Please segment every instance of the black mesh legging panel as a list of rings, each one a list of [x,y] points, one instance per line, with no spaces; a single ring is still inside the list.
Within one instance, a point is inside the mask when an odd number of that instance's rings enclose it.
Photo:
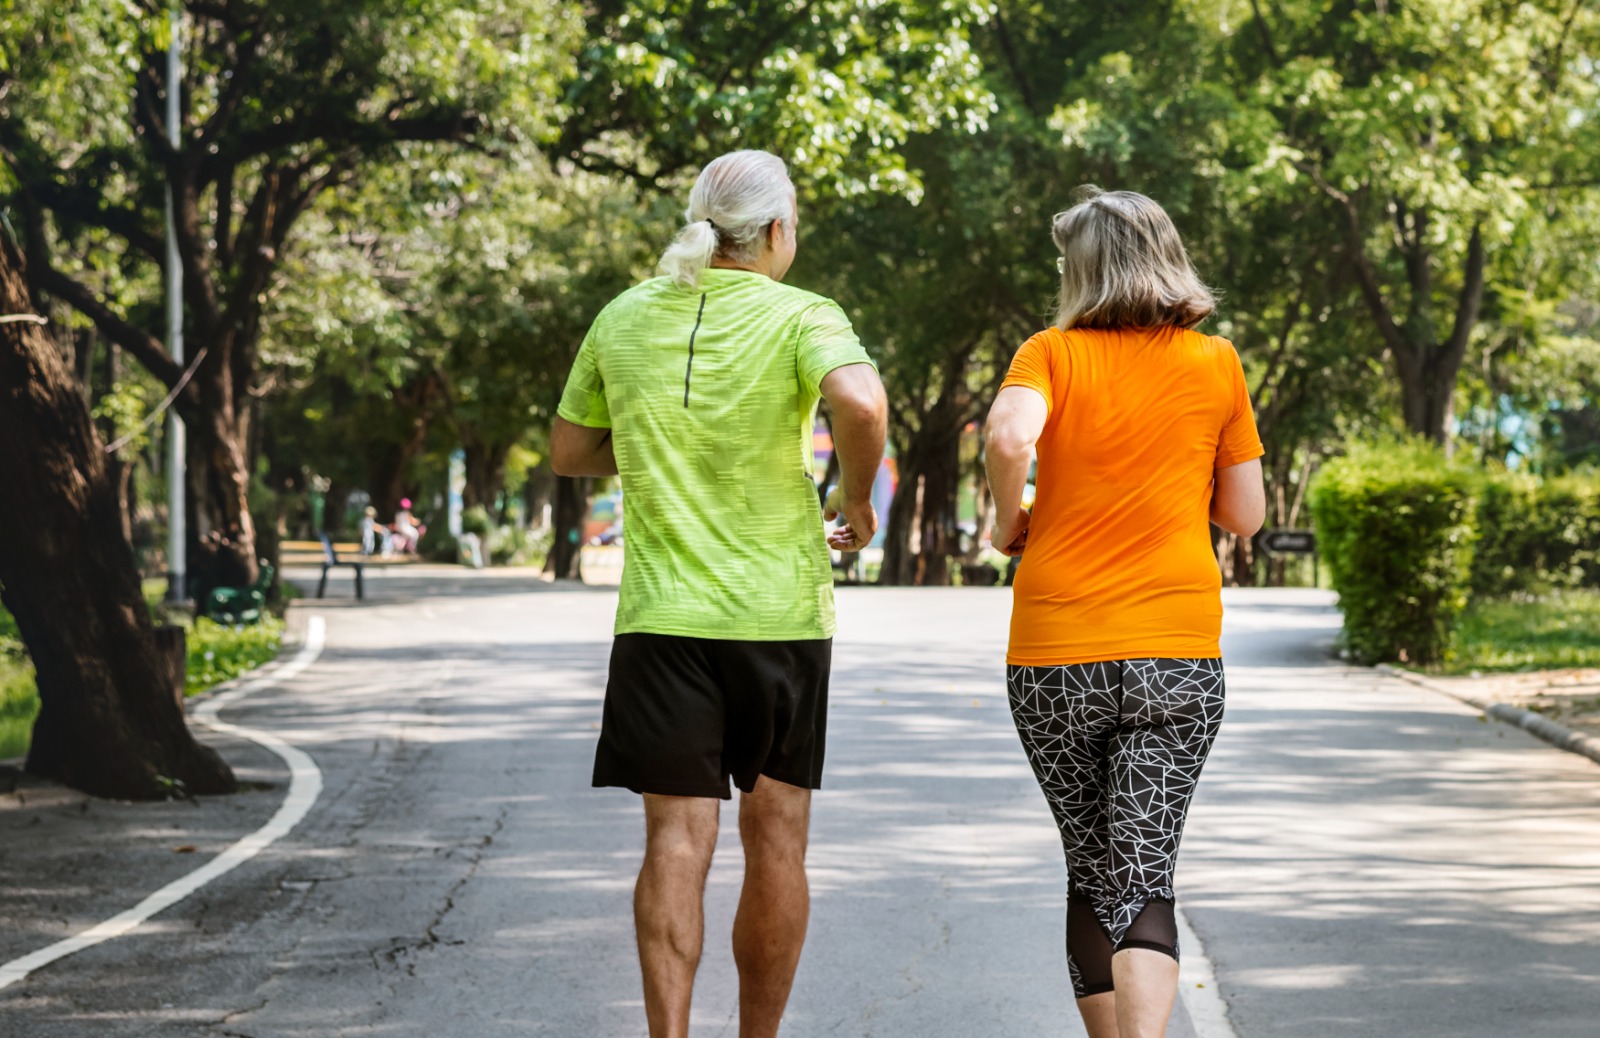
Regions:
[[[1144,948],[1178,958],[1178,944],[1173,904],[1168,900],[1149,900],[1125,933],[1120,943],[1114,946],[1104,927],[1100,922],[1089,899],[1079,894],[1073,894],[1068,897],[1067,918],[1067,953],[1072,966],[1075,996],[1080,998],[1113,990],[1112,957],[1116,952],[1131,948]]]

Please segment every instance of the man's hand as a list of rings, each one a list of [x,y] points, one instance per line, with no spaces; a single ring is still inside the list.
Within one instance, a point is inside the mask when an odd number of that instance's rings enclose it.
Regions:
[[[1031,512],[1021,508],[1010,522],[997,521],[991,534],[991,544],[1004,555],[1012,557],[1022,555],[1025,548],[1029,526],[1031,521]]]
[[[832,549],[840,551],[859,551],[869,543],[875,534],[878,526],[877,514],[870,500],[858,501],[844,498],[841,487],[836,487],[828,493],[824,508],[824,519],[831,521],[842,516],[844,523],[828,535],[827,542]]]

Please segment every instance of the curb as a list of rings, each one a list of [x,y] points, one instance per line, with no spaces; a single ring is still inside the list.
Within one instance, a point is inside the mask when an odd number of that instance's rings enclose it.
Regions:
[[[1378,664],[1374,668],[1377,672],[1402,679],[1418,686],[1451,698],[1477,709],[1490,718],[1515,726],[1562,750],[1583,756],[1600,764],[1600,739],[1577,731],[1532,711],[1502,703],[1486,701],[1451,690],[1409,670],[1388,664]]]

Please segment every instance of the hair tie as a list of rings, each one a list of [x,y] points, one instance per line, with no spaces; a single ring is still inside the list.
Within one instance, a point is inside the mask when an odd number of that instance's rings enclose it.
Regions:
[[[705,222],[715,231],[716,227],[714,220],[708,217]]]

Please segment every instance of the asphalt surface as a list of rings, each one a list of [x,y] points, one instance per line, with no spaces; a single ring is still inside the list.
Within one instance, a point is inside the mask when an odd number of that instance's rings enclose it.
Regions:
[[[643,1036],[628,900],[642,842],[639,805],[630,793],[587,788],[615,598],[610,590],[549,587],[520,574],[419,570],[371,580],[366,604],[339,597],[296,608],[327,617],[328,650],[288,687],[263,690],[225,715],[235,723],[271,730],[313,754],[326,788],[304,823],[286,839],[130,935],[57,962],[0,995],[0,1036],[113,1036]],[[1191,819],[1178,874],[1179,899],[1206,945],[1238,1036],[1600,1034],[1600,771],[1432,693],[1329,660],[1337,616],[1317,592],[1228,593],[1229,713]],[[812,856],[814,919],[785,1034],[878,1037],[1080,1035],[1062,960],[1063,867],[1056,835],[1009,723],[1002,678],[1007,591],[842,589],[826,789],[816,799]],[[284,770],[262,751],[229,741],[223,748],[259,787],[241,797],[173,805],[115,805],[28,786],[0,798],[0,957],[15,957],[129,905],[264,819],[283,793]],[[695,1036],[736,1035],[734,971],[727,942],[741,866],[730,812],[708,890],[708,941],[696,999]],[[1193,1035],[1181,1011],[1171,1038]]]

